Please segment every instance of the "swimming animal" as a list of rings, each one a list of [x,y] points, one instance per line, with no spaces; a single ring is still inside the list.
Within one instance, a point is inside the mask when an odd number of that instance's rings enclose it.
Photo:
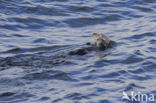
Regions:
[[[108,48],[110,43],[110,39],[106,36],[104,34],[98,33],[93,33],[93,39],[95,40],[95,44],[94,45],[101,50],[104,50]]]
[[[86,47],[86,46],[82,48],[74,50],[75,51],[71,51],[67,54],[72,55],[84,55],[88,53],[90,51],[96,50],[98,48],[100,50],[105,50],[110,47],[110,39],[106,36],[104,34],[98,33],[93,33],[93,36],[92,34],[94,41],[95,39],[95,43],[93,44],[89,42],[86,43],[86,45],[90,45]]]

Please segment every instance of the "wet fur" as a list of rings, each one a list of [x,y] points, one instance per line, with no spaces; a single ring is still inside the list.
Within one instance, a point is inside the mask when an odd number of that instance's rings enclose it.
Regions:
[[[93,33],[93,37],[95,41],[95,46],[101,50],[103,50],[107,49],[110,43],[110,41],[108,37],[107,37],[103,34],[97,33]]]

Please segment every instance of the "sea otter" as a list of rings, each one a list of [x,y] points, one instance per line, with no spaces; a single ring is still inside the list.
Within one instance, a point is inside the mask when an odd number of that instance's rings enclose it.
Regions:
[[[72,55],[83,55],[87,54],[88,51],[92,51],[96,49],[102,50],[106,50],[110,45],[110,39],[103,34],[99,33],[93,33],[93,36],[92,34],[94,41],[95,39],[95,43],[93,44],[89,42],[85,44],[90,46],[79,49],[73,50],[75,51],[71,51],[67,54]]]
[[[95,41],[95,44],[94,45],[101,50],[103,50],[107,49],[110,43],[110,39],[106,36],[104,34],[98,33],[93,33],[93,37]]]

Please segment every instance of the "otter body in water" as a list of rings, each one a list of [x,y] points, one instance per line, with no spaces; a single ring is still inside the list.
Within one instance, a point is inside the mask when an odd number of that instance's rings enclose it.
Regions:
[[[103,50],[108,49],[106,48],[110,47],[110,39],[103,34],[97,33],[93,33],[93,36],[92,34],[94,41],[95,39],[95,44],[89,43],[91,42],[86,43],[86,45],[91,45],[80,49],[77,49],[73,51],[71,51],[67,54],[74,55],[83,55],[87,54],[87,52],[95,50],[98,48],[98,49]]]

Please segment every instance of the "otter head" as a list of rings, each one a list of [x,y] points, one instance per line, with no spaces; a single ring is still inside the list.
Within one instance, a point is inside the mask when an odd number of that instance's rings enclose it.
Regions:
[[[104,50],[107,49],[110,42],[109,38],[107,37],[103,34],[97,33],[93,33],[93,37],[95,41],[95,46],[99,48],[100,49]]]
[[[101,38],[101,34],[97,33],[93,33],[93,39],[96,41]]]

